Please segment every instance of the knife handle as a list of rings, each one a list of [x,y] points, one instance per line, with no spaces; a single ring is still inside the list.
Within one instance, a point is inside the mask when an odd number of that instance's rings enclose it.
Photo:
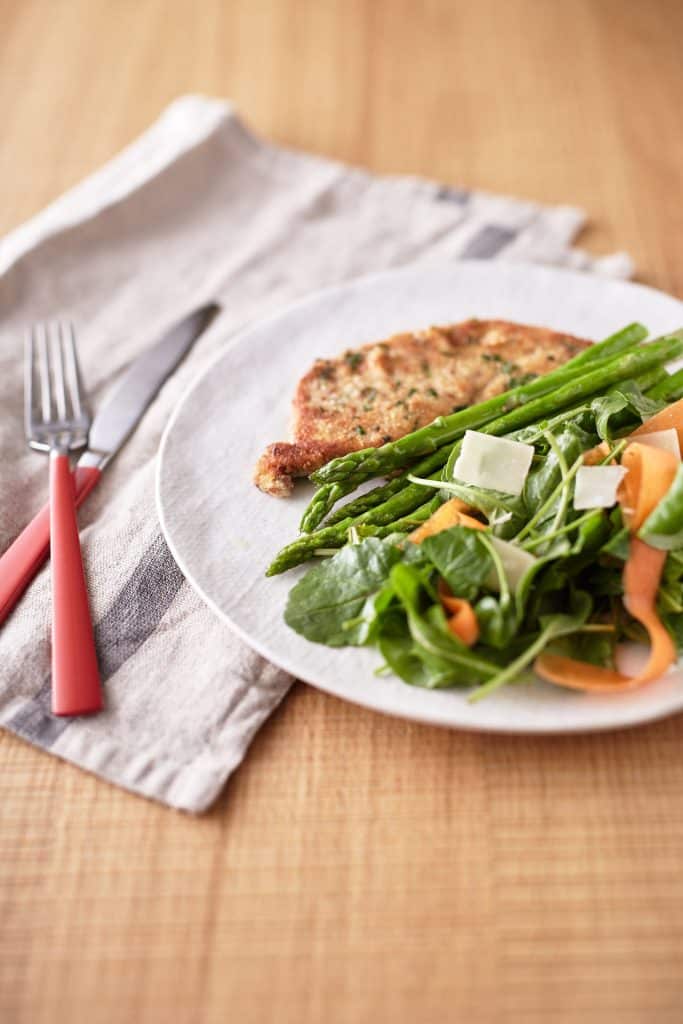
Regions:
[[[52,596],[52,714],[59,716],[72,716],[92,713],[102,709],[103,700],[78,529],[74,483],[67,454],[57,449],[50,452],[50,520]]]
[[[50,544],[50,514],[49,505],[45,505],[4,553],[0,558],[0,624],[3,622],[48,557]],[[101,476],[101,470],[95,467],[76,467],[73,475],[76,505],[78,507],[96,485]]]

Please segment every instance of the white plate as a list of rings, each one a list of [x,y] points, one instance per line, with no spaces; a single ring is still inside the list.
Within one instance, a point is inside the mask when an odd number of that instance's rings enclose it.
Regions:
[[[298,521],[313,489],[302,483],[292,499],[277,499],[259,492],[251,482],[254,464],[268,442],[286,439],[291,398],[297,382],[316,356],[331,357],[347,347],[385,337],[397,331],[469,318],[503,318],[547,326],[598,339],[637,319],[657,335],[683,324],[683,304],[672,297],[641,286],[547,268],[480,261],[441,267],[418,266],[366,278],[316,295],[242,333],[192,386],[176,409],[162,440],[158,469],[158,508],[164,535],[183,573],[212,609],[256,650],[300,679],[343,698],[383,712],[445,726],[508,732],[570,732],[630,725],[683,709],[683,672],[679,668],[658,683],[633,693],[604,697],[574,693],[540,683],[508,687],[471,706],[464,691],[428,691],[411,687],[394,678],[372,675],[381,658],[373,649],[331,649],[307,642],[286,627],[282,616],[288,592],[304,567],[268,580],[262,574],[274,553],[297,534]]]

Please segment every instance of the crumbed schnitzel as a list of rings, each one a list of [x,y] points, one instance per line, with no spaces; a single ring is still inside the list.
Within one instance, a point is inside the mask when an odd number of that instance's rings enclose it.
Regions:
[[[348,350],[336,359],[318,359],[298,384],[293,404],[292,442],[279,442],[269,445],[256,466],[254,481],[259,488],[278,497],[291,494],[295,477],[307,476],[329,460],[351,451],[386,443],[455,410],[475,404],[548,371],[566,361],[590,343],[562,332],[499,320],[470,320],[462,323],[395,335],[389,339]]]

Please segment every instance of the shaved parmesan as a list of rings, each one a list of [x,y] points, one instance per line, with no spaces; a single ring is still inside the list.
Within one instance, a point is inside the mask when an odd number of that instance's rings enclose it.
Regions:
[[[650,433],[637,434],[634,438],[638,442],[671,452],[680,462],[681,454],[679,440],[677,430],[673,428],[663,430],[650,432]]]
[[[537,561],[536,557],[519,546],[496,537],[490,535],[489,539],[500,558],[509,587],[514,591],[523,577],[531,566]],[[499,589],[498,575],[494,568],[485,581],[486,585],[495,590]]]
[[[484,488],[515,495],[521,494],[532,460],[534,452],[533,446],[518,442],[492,436],[475,431],[467,430],[464,436],[461,451],[454,467],[454,477],[460,481]]]
[[[611,507],[617,502],[617,489],[627,470],[620,466],[581,466],[576,475],[575,489],[573,505],[576,510]]]

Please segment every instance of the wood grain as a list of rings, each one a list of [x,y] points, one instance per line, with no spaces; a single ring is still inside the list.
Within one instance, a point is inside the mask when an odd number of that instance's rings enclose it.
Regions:
[[[450,733],[383,718],[298,686],[256,740],[246,761],[211,814],[193,820],[121,792],[4,734],[0,740],[0,1019],[16,1024],[137,1021],[329,1024],[479,1022],[679,1022],[683,1016],[683,815],[683,718],[628,732],[578,738],[509,738]],[[260,0],[193,4],[168,0],[0,0],[0,231],[9,230],[115,153],[150,123],[170,99],[188,90],[232,97],[254,128],[274,139],[384,171],[421,173],[444,181],[587,207],[595,221],[582,241],[597,251],[630,250],[643,280],[683,296],[683,269],[681,4],[676,0],[567,0],[563,3],[432,0]]]

